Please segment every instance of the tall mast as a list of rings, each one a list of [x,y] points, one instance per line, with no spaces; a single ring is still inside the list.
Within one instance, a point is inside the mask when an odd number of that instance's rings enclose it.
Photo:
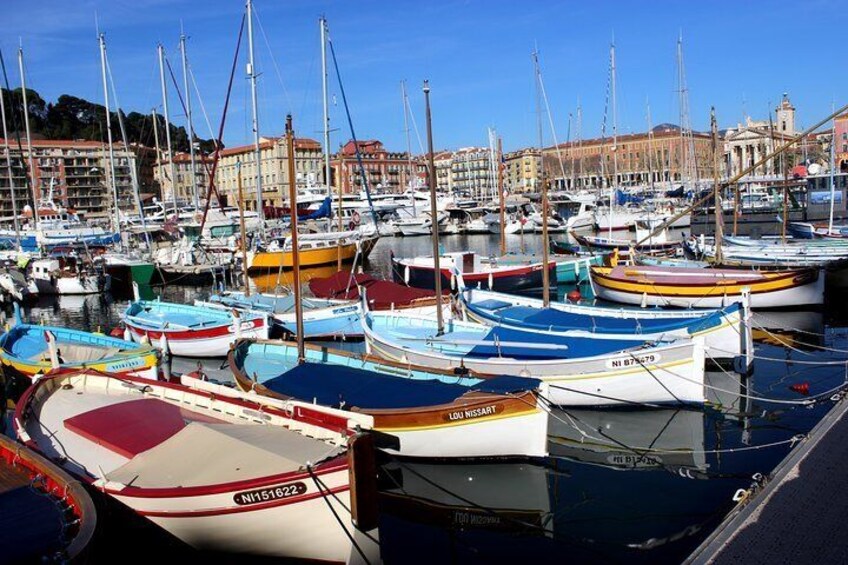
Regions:
[[[677,48],[679,95],[680,129],[681,154],[680,168],[681,182],[685,179],[691,182],[697,178],[697,165],[695,161],[694,141],[689,111],[688,88],[686,82],[683,54],[682,30],[678,37]]]
[[[722,246],[723,232],[723,215],[719,212],[722,210],[721,199],[721,186],[719,180],[719,150],[718,145],[719,143],[717,123],[714,106],[711,110],[711,124],[712,142],[714,181],[715,225],[715,262],[720,266],[723,262]]]
[[[444,335],[444,325],[442,307],[442,295],[439,244],[436,197],[436,186],[433,141],[430,102],[430,93],[429,80],[424,80],[423,91],[425,98],[426,120],[429,170],[428,179],[430,195],[430,202],[432,233],[432,242],[434,266],[434,288],[436,296],[437,336]]]
[[[652,159],[653,149],[653,137],[651,113],[649,100],[646,97],[646,115],[648,132],[647,135],[648,141],[647,162],[649,178],[649,183],[653,193],[654,188],[654,176]]]
[[[29,169],[28,174],[31,186],[33,202],[33,213],[34,227],[37,229],[39,221],[39,210],[38,191],[36,185],[33,150],[31,140],[31,132],[29,118],[29,111],[27,97],[27,92],[25,75],[23,61],[23,49],[19,46],[18,57],[19,68],[21,80],[24,120],[27,140],[28,164]]]
[[[191,170],[190,174],[193,203],[196,211],[199,207],[199,195],[196,178],[197,174],[196,162],[194,144],[194,136],[191,101],[191,93],[189,89],[186,47],[186,35],[181,32],[180,39],[180,47],[182,63],[183,78],[186,101],[186,108],[188,127],[188,131],[190,155],[190,164]]]
[[[296,211],[297,192],[294,158],[294,136],[291,113],[286,118],[286,138],[289,157],[288,161],[289,195],[291,211],[291,242],[293,286],[296,321],[296,333],[298,357],[298,363],[303,363],[305,358],[303,316],[301,296],[300,270],[298,236],[298,219]]]
[[[616,91],[616,72],[615,51],[614,40],[610,48],[611,80],[612,112],[612,120],[613,144],[612,148],[613,154],[613,182],[610,189],[609,226],[609,238],[612,239],[613,216],[616,186],[618,183],[617,151],[617,114]]]
[[[244,290],[245,296],[250,297],[250,292],[249,278],[247,273],[248,257],[246,243],[246,233],[244,213],[244,202],[242,180],[241,162],[239,159],[236,164],[237,176],[237,190],[240,224],[240,247],[242,255],[244,280]]]
[[[406,137],[408,159],[409,175],[408,184],[410,191],[412,201],[413,217],[417,217],[416,201],[413,180],[415,176],[411,146],[410,130],[408,122],[408,98],[407,96],[405,80],[401,80],[401,89],[403,102],[404,116],[404,126]]]
[[[503,154],[502,139],[498,138],[498,185],[499,201],[500,215],[500,250],[501,256],[506,255],[506,236],[505,225],[506,221],[505,214],[505,191],[503,173]]]
[[[118,190],[116,180],[114,162],[114,152],[111,125],[111,117],[106,70],[106,52],[105,35],[101,32],[98,38],[100,51],[101,65],[101,70],[104,93],[104,100],[106,116],[106,123],[109,163],[109,177],[112,189],[112,193],[114,208],[114,228],[116,232],[120,233],[120,216]]]
[[[828,230],[828,235],[831,235],[833,228],[834,207],[835,187],[834,177],[835,167],[835,149],[836,141],[835,118],[833,119],[832,131],[830,151],[829,178],[830,188],[831,191]]]
[[[578,177],[581,181],[581,185],[583,185],[583,181],[582,177],[583,173],[583,158],[581,148],[582,150],[582,107],[578,101],[576,125],[576,130],[575,134],[578,152],[578,162],[579,170]]]
[[[251,86],[252,108],[252,125],[254,137],[256,183],[255,181],[257,213],[261,223],[263,219],[262,192],[262,174],[257,93],[257,77],[255,71],[254,44],[253,35],[252,12],[252,0],[246,0],[249,55],[249,61],[247,67],[247,74],[250,80]],[[294,202],[290,202],[291,216],[296,215],[296,211],[294,206]],[[288,160],[293,160],[294,156],[293,152],[288,155]]]
[[[172,146],[170,127],[167,90],[164,71],[164,48],[160,43],[157,48],[159,61],[160,75],[160,80],[163,102],[163,108],[165,123],[166,145],[167,156],[169,163],[169,172],[171,177],[172,193],[172,200],[174,209],[174,213],[178,218],[177,195],[176,197],[177,187],[177,181],[173,159]]]
[[[2,118],[2,131],[4,142],[4,147],[6,155],[6,164],[12,202],[13,218],[18,251],[21,249],[21,238],[14,179],[8,135],[4,97],[0,93],[0,118]],[[5,73],[5,63],[3,63],[3,68]],[[0,59],[2,59],[2,53],[0,53]]]
[[[322,16],[319,20],[321,40],[322,83],[323,112],[324,156],[325,181],[328,189],[328,196],[332,196],[332,188],[330,182],[330,128],[329,105],[328,82],[328,74],[326,52],[326,43],[327,21]],[[338,211],[341,222],[341,191],[339,191],[339,209]]]

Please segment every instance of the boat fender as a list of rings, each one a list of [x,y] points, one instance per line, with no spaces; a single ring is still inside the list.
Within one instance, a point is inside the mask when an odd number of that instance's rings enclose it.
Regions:
[[[490,272],[488,276],[488,286],[489,290],[492,290],[493,288],[493,274]]]
[[[110,337],[121,338],[126,339],[128,330],[118,325],[113,328],[109,333]]]
[[[580,301],[582,297],[581,293],[579,289],[575,288],[575,290],[573,290],[567,294],[567,300],[571,302],[576,304]]]
[[[647,306],[647,292],[643,292],[642,297],[642,299],[640,305],[641,308],[646,308]]]
[[[459,365],[461,366],[454,367],[453,370],[454,375],[461,377],[464,377],[469,375],[469,369],[463,365]]]

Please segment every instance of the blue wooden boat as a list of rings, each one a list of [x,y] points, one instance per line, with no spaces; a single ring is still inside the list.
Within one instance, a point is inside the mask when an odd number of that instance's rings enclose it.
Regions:
[[[459,296],[466,318],[483,324],[520,329],[530,329],[551,334],[605,338],[618,338],[635,337],[645,340],[657,340],[702,338],[712,359],[732,359],[740,355],[746,355],[747,367],[753,362],[753,343],[750,325],[750,310],[738,302],[719,310],[671,310],[610,307],[551,302],[546,308],[542,300],[464,287],[460,276]]]
[[[302,306],[304,335],[304,339],[327,338],[350,338],[362,337],[360,318],[360,306],[358,301],[350,301],[303,297],[301,301]],[[295,303],[293,295],[254,294],[247,296],[242,292],[228,292],[210,296],[207,302],[196,301],[195,305],[238,309],[242,311],[262,312],[270,316],[275,324],[291,335],[296,335],[296,326]]]
[[[369,415],[374,419],[374,429],[398,437],[399,445],[389,451],[402,456],[447,458],[460,457],[541,457],[547,454],[548,416],[538,392],[541,382],[515,377],[498,377],[487,379],[459,376],[451,371],[426,370],[341,351],[309,345],[305,347],[306,362],[298,363],[297,344],[277,341],[240,340],[227,357],[238,386],[246,392],[252,391],[272,398],[298,400]]]
[[[157,380],[159,359],[156,352],[149,344],[143,345],[98,333],[92,333],[68,328],[26,324],[21,320],[19,307],[15,306],[15,324],[0,336],[0,359],[4,366],[11,367],[23,374],[31,377],[37,374],[44,374],[53,369],[82,369],[89,368],[104,372],[141,377]]]
[[[523,376],[542,380],[550,386],[550,398],[555,404],[591,406],[636,403],[704,403],[704,350],[702,340],[682,340],[671,342],[656,342],[618,336],[614,338],[574,336],[500,326],[492,327],[467,321],[447,320],[441,333],[433,318],[388,312],[366,312],[362,321],[368,352],[395,361],[424,367],[474,372],[478,374]]]

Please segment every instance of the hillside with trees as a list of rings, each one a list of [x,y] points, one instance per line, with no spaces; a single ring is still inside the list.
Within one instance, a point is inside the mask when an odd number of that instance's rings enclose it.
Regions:
[[[47,102],[35,90],[27,89],[27,102],[33,139],[81,139],[93,141],[103,141],[107,140],[105,107],[68,94],[61,95],[56,102]],[[121,110],[121,115],[129,142],[153,147],[155,143],[154,137],[153,118],[151,113],[143,114],[136,112],[125,113]],[[21,88],[11,90],[1,89],[6,109],[10,138],[14,139],[18,132],[24,138],[25,132],[23,117],[23,98]],[[169,124],[174,151],[189,151],[189,141],[185,127]],[[122,140],[118,112],[111,112],[111,121],[113,140],[118,143]],[[204,153],[211,153],[214,149],[214,140],[198,138],[195,130],[195,141]],[[163,115],[157,114],[160,142],[163,150],[165,141],[165,123]]]

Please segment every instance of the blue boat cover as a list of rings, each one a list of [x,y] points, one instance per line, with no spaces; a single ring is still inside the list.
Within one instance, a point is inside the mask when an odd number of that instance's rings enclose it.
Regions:
[[[554,331],[582,330],[603,334],[655,334],[687,328],[690,333],[700,331],[721,323],[721,314],[712,314],[695,318],[691,317],[667,318],[623,318],[608,316],[596,316],[567,312],[551,308],[540,308],[528,306],[509,306],[504,302],[489,299],[470,305],[472,310],[485,318],[498,323]]]
[[[477,391],[499,394],[529,390],[538,386],[539,381],[520,377],[500,377],[484,380],[472,386],[445,383],[437,380],[418,380],[382,374],[377,372],[336,365],[305,362],[278,376],[263,382],[264,386],[277,393],[309,402],[316,402],[322,405],[336,407],[367,409],[414,408],[450,403],[468,392]]]
[[[641,342],[632,340],[571,337],[560,336],[537,332],[524,331],[497,325],[489,331],[479,344],[474,345],[466,355],[473,357],[501,357],[522,360],[549,360],[583,358],[611,353],[640,346]]]

